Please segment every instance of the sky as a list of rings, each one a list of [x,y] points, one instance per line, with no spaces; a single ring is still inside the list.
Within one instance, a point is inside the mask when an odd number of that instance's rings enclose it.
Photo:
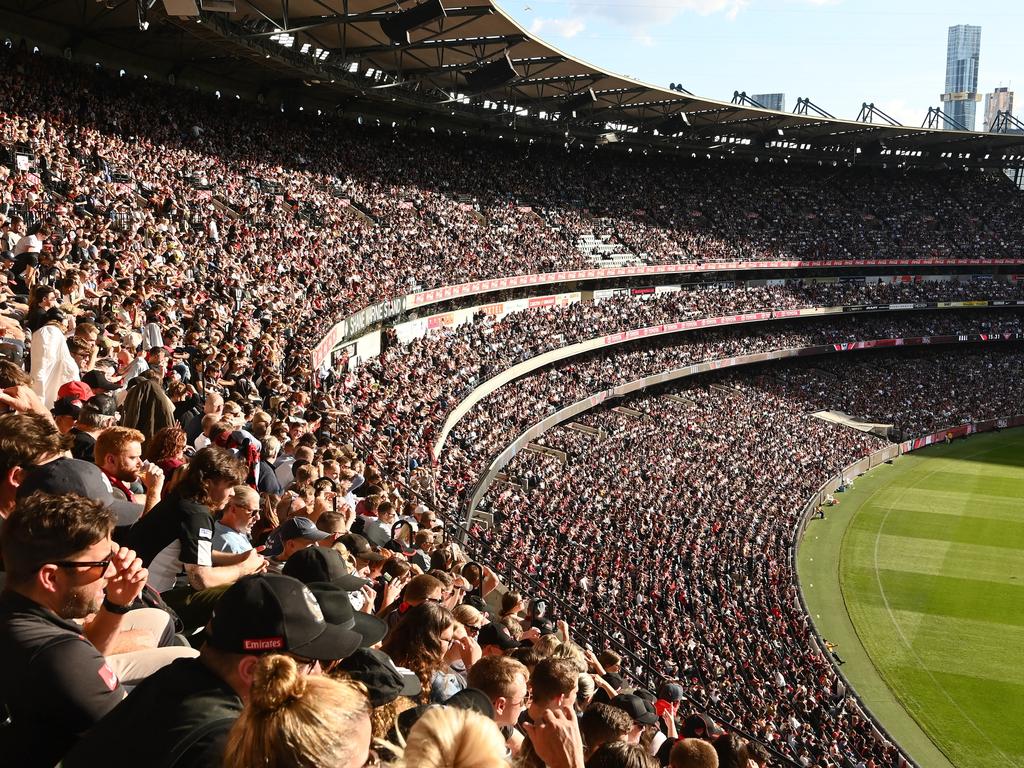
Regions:
[[[947,30],[950,25],[967,24],[982,26],[978,93],[990,92],[997,86],[1019,87],[1014,113],[1024,115],[1024,3],[1009,0],[648,0],[496,0],[502,9],[537,37],[572,56],[608,71],[665,87],[674,81],[696,95],[730,101],[735,90],[751,94],[785,92],[787,110],[792,111],[798,97],[807,97],[839,118],[855,119],[864,101],[874,104],[903,124],[920,126],[930,106],[940,107],[939,95],[944,87]],[[975,130],[982,130],[984,100],[978,104]]]

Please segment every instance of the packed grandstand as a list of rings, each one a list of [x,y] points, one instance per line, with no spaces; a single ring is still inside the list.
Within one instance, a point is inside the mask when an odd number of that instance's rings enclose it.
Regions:
[[[910,764],[852,693],[802,607],[792,552],[817,491],[856,461],[950,429],[1006,427],[1022,408],[1013,386],[1022,365],[1021,197],[1002,173],[653,160],[636,153],[567,153],[564,147],[341,122],[340,118],[280,112],[45,56],[13,43],[0,59],[0,249],[4,270],[0,352],[0,512],[5,591],[0,601],[0,752],[11,765],[457,765],[457,743],[487,766],[787,765],[853,768]]]

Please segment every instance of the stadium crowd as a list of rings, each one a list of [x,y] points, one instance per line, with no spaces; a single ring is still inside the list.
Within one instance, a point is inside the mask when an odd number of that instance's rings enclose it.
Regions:
[[[635,298],[627,294],[605,298],[593,304],[578,303],[523,310],[498,319],[486,313],[478,313],[471,322],[456,327],[433,330],[426,337],[392,347],[347,375],[342,385],[344,397],[336,398],[356,425],[368,425],[356,439],[366,436],[373,451],[395,462],[395,471],[408,472],[433,461],[432,447],[449,412],[476,386],[511,366],[554,349],[607,334],[698,318],[716,317],[741,312],[785,310],[807,307],[976,300],[1020,300],[1023,295],[1019,282],[965,280],[912,283],[840,284],[787,282],[783,285],[730,286],[717,284],[688,286],[677,292]]]
[[[476,404],[453,428],[440,462],[443,468],[438,489],[442,496],[465,498],[491,460],[515,437],[547,416],[571,404],[614,387],[667,370],[747,354],[791,348],[848,343],[865,340],[965,334],[998,333],[1020,334],[1024,329],[1024,323],[1017,313],[974,311],[966,313],[930,312],[913,313],[907,316],[857,314],[839,321],[824,319],[780,322],[761,327],[706,330],[688,334],[683,338],[630,343],[611,353],[602,350],[560,361],[528,377],[522,378],[502,387]]]
[[[560,426],[536,442],[564,452],[565,456],[522,451],[506,469],[510,481],[493,486],[486,501],[496,525],[483,534],[486,554],[502,572],[527,574],[545,597],[556,596],[593,620],[595,635],[625,645],[649,646],[648,657],[668,674],[679,675],[691,700],[710,703],[723,718],[740,723],[766,743],[779,745],[806,765],[895,764],[895,750],[875,740],[869,723],[816,646],[810,643],[808,621],[797,598],[789,555],[799,514],[815,489],[854,460],[888,444],[883,439],[810,416],[816,410],[869,402],[882,422],[908,424],[925,434],[974,419],[1014,413],[1021,408],[994,374],[1017,369],[1022,359],[1019,351],[941,352],[932,356],[875,353],[870,361],[845,358],[761,367],[756,375],[729,373],[656,394],[644,394],[597,409],[578,421],[599,433]]]
[[[897,751],[870,738],[866,720],[839,696],[823,707],[816,678],[829,673],[792,606],[773,614],[794,589],[775,557],[737,555],[726,546],[747,529],[721,523],[721,553],[753,584],[767,574],[771,585],[727,621],[700,591],[716,583],[678,580],[708,626],[671,623],[690,603],[670,603],[664,621],[647,611],[643,633],[673,655],[682,636],[692,645],[665,679],[652,680],[504,584],[447,537],[443,522],[410,488],[432,489],[428,447],[443,417],[473,381],[543,350],[612,330],[726,312],[827,303],[1017,298],[1010,282],[698,287],[643,303],[623,300],[517,315],[391,349],[354,371],[315,382],[307,353],[336,319],[368,304],[421,287],[591,263],[575,245],[600,212],[621,240],[657,262],[682,242],[684,259],[906,255],[1001,255],[1012,238],[1012,211],[966,233],[912,223],[905,200],[924,210],[990,205],[1001,193],[991,178],[942,177],[936,186],[905,178],[888,188],[868,173],[852,172],[844,195],[829,194],[829,177],[731,167],[713,182],[693,168],[677,174],[594,156],[578,168],[541,147],[500,150],[420,135],[401,145],[387,132],[340,133],[335,121],[270,114],[253,122],[251,107],[83,69],[19,49],[0,55],[0,249],[4,278],[0,300],[0,536],[4,589],[0,602],[0,752],[18,766],[376,765],[496,766],[696,766],[768,764],[764,747],[721,729],[700,707],[704,701],[802,765],[892,765]],[[950,332],[1021,331],[1016,314],[973,311],[781,324],[757,331],[703,331],[684,341],[573,361],[502,389],[461,422],[442,460],[435,503],[448,512],[504,439],[551,408],[614,382],[690,362],[792,345]],[[774,519],[794,515],[813,476],[868,449],[875,438],[843,433],[819,456],[806,448],[826,427],[800,421],[806,435],[770,430],[800,417],[785,392],[741,392],[757,414],[719,413],[713,394],[694,395],[695,403],[743,435],[765,434],[765,445],[790,441],[774,460],[805,459],[806,473],[754,523],[767,552],[787,535]],[[736,469],[698,478],[684,461],[673,475],[689,500],[732,493]],[[751,676],[776,668],[785,685],[765,676],[741,708],[731,637],[751,660]],[[535,571],[544,550],[492,541],[488,560]],[[626,582],[584,595],[589,621],[614,634],[602,601],[625,596]],[[663,228],[668,199],[700,224],[672,226],[650,247],[637,210]],[[624,545],[637,552],[672,505],[638,513]],[[786,621],[804,644],[786,661],[759,635]],[[805,192],[749,213],[759,190],[777,198],[777,186]],[[548,560],[545,574],[565,596],[580,592]],[[769,477],[754,474],[742,486],[761,493]],[[813,393],[815,384],[796,375],[786,386]],[[713,212],[706,208],[721,184],[730,189]],[[686,429],[681,415],[665,431]]]

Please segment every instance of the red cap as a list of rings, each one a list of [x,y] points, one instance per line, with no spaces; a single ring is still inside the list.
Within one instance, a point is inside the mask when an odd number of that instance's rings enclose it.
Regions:
[[[65,398],[83,401],[89,400],[95,393],[89,385],[81,381],[71,381],[61,386],[58,391],[58,398]]]

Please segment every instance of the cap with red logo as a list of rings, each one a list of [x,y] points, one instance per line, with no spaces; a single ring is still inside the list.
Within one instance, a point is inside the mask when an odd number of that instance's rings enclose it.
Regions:
[[[361,646],[362,637],[355,632],[326,622],[322,611],[313,593],[301,582],[291,577],[277,574],[259,574],[244,577],[231,586],[219,599],[207,630],[207,642],[213,647],[226,652],[248,654],[261,654],[271,652],[289,652],[309,659],[332,660],[345,658]]]

